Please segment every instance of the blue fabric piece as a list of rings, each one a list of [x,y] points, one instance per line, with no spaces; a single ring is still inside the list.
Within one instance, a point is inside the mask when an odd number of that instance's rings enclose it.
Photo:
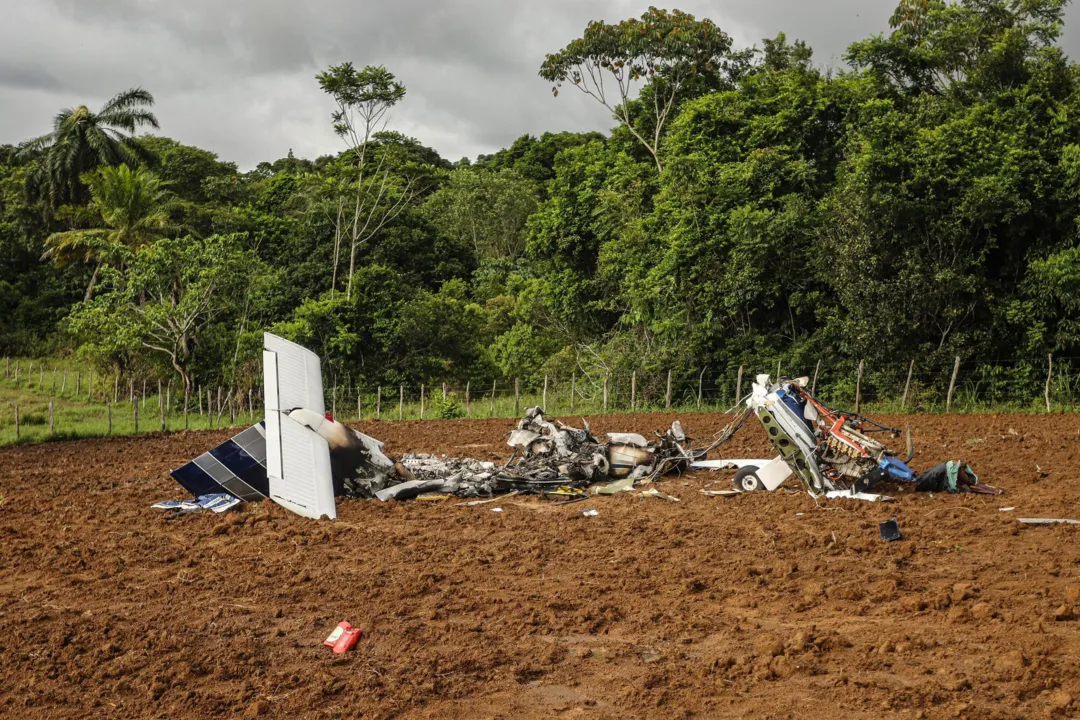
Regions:
[[[904,463],[893,457],[885,457],[879,462],[879,467],[886,472],[891,480],[906,482],[911,482],[915,480],[915,473]]]
[[[797,399],[783,389],[781,389],[776,392],[777,395],[788,408],[792,410],[796,417],[803,420],[804,411]]]

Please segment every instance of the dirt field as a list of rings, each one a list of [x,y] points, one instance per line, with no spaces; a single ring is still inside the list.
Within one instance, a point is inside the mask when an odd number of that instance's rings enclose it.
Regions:
[[[984,480],[1007,490],[1005,497],[901,495],[892,506],[836,502],[820,508],[804,493],[708,497],[702,487],[730,488],[731,473],[697,473],[661,483],[679,504],[627,494],[561,507],[519,497],[473,508],[449,502],[338,502],[338,522],[308,522],[266,502],[224,516],[192,515],[169,521],[149,504],[184,494],[166,472],[227,437],[224,431],[0,449],[0,716],[8,718],[404,717],[408,718],[939,717],[998,718],[1077,717],[1080,702],[1080,527],[1020,528],[1018,516],[1080,517],[1080,417],[938,416],[912,418],[919,470],[944,459],[968,458]],[[361,429],[387,441],[389,452],[423,451],[491,458],[506,457],[502,436],[510,421],[365,423]],[[357,651],[338,658],[320,643],[342,618],[364,627]],[[597,431],[662,429],[673,416],[658,415],[594,418]],[[728,448],[731,455],[760,455],[767,450],[760,427],[748,425]],[[683,415],[689,434],[706,438],[724,423],[719,416]],[[897,517],[905,539],[889,544],[877,539],[877,522]]]

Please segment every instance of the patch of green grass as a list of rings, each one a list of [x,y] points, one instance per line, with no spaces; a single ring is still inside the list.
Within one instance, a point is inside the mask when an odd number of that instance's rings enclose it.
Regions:
[[[135,408],[126,393],[121,393],[117,403],[109,405],[99,391],[88,399],[84,385],[76,396],[74,388],[53,392],[51,384],[41,387],[36,383],[24,383],[24,379],[0,379],[0,445],[66,439],[102,437],[110,435],[130,435],[136,432]],[[182,408],[182,398],[172,397],[173,407],[166,413],[165,422],[167,430],[206,429],[230,424],[227,411],[219,421],[199,412],[193,405],[185,417]],[[155,393],[144,400],[139,396],[134,403],[138,406],[138,433],[161,431],[162,420],[158,397]],[[247,424],[249,416],[245,413],[235,419],[237,425]],[[16,406],[20,416],[16,431]],[[50,402],[52,421],[50,429]]]
[[[130,384],[95,374],[71,360],[23,359],[0,362],[0,445],[136,433]],[[570,398],[571,383],[564,381],[549,384],[546,400],[542,391],[523,391],[516,403],[512,387],[499,386],[493,400],[491,390],[473,390],[467,403],[463,390],[450,392],[444,404],[440,388],[426,388],[422,405],[418,388],[406,388],[404,401],[399,404],[399,387],[383,387],[379,416],[383,420],[427,420],[462,414],[472,418],[516,418],[528,407],[542,404],[550,416],[645,413],[665,410],[663,395],[650,401],[639,398],[634,410],[630,406],[629,388],[612,383],[606,407],[600,387],[579,383],[573,404]],[[194,399],[185,420],[182,397],[172,393],[165,421],[166,430],[197,430],[230,425],[228,411],[212,421],[205,412],[200,414]],[[944,412],[945,404],[921,395],[905,406],[899,398],[872,398],[864,402],[861,411],[867,414],[923,414]],[[1029,402],[980,405],[971,394],[958,394],[953,403],[953,412],[1045,412],[1043,401],[1037,398]],[[139,414],[138,433],[161,431],[162,426],[156,380],[149,394],[143,401],[141,381],[134,386]],[[700,407],[693,393],[674,397],[670,412],[724,412],[734,401],[724,393],[724,397],[705,397]],[[340,390],[335,403],[332,388],[327,387],[326,407],[343,423],[358,420],[356,393]],[[362,420],[376,418],[378,395],[373,388],[362,393]],[[253,415],[239,412],[233,425],[243,427],[262,418],[262,412],[257,406]],[[819,387],[818,396],[826,402],[851,410],[854,403],[836,401],[831,392]],[[14,418],[16,405],[20,416],[19,429],[16,435]],[[115,391],[118,401],[110,406],[105,402]],[[1069,411],[1069,406],[1054,405],[1054,412]],[[17,381],[12,375],[16,362],[21,370]],[[50,433],[49,402],[52,406],[52,427]],[[6,366],[9,376],[2,375]],[[28,373],[32,361],[34,370]]]

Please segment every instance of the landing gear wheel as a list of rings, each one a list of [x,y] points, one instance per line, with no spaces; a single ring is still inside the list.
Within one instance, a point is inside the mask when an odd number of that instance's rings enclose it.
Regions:
[[[740,468],[736,473],[734,477],[734,484],[737,489],[746,492],[758,491],[766,489],[756,473],[759,469],[758,466],[747,465]]]

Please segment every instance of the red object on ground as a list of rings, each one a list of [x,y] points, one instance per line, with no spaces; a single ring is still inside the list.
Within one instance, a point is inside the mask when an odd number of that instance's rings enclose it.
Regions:
[[[362,634],[362,629],[351,627],[343,631],[333,648],[333,654],[343,654],[350,650],[356,645]]]
[[[324,642],[324,646],[334,648],[336,644],[345,632],[353,630],[353,626],[348,621],[342,621],[328,637]]]

